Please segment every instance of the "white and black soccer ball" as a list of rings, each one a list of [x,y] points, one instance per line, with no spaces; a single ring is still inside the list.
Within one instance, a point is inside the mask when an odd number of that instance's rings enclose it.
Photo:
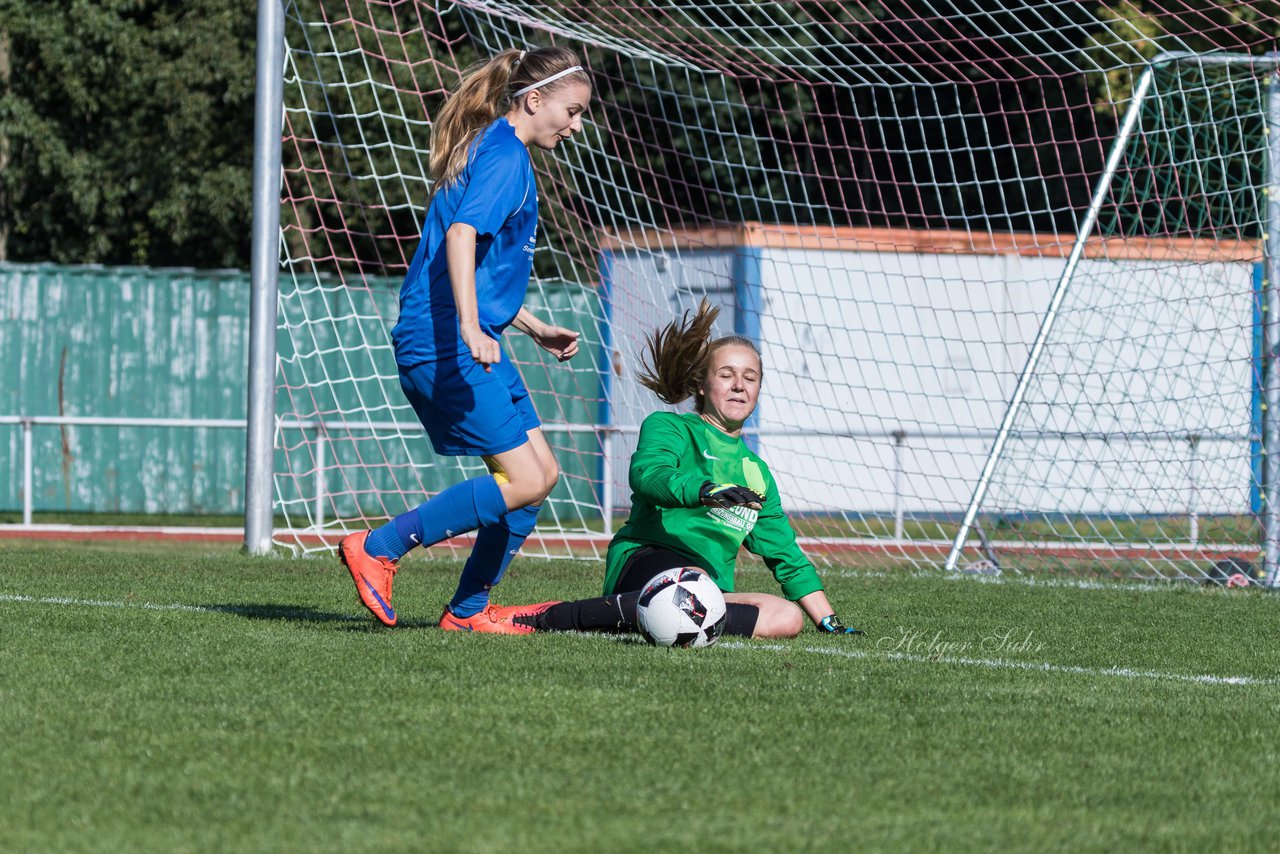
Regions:
[[[722,593],[709,576],[695,569],[679,568],[665,571],[651,579],[643,586],[638,602],[638,622],[641,633],[648,642],[656,646],[705,647],[715,644],[724,630],[727,614],[726,604]]]

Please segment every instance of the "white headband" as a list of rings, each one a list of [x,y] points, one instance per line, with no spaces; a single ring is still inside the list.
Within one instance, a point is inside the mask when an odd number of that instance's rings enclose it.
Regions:
[[[513,93],[512,98],[517,97],[533,90],[541,87],[568,75],[583,70],[583,66],[575,65],[520,89]]]

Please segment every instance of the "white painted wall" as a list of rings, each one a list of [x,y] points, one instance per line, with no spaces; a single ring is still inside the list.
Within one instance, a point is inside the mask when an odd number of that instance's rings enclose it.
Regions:
[[[763,311],[760,329],[766,380],[758,414],[762,448],[792,509],[888,513],[900,502],[908,514],[956,513],[964,509],[989,451],[991,434],[1000,423],[1065,261],[1060,258],[764,249],[761,264]],[[1029,434],[1047,431],[1111,434],[1110,442],[1042,436],[1013,441],[993,484],[988,510],[1068,512],[1180,513],[1195,499],[1201,512],[1247,512],[1249,500],[1252,327],[1252,264],[1184,264],[1087,259],[1082,262],[1018,427]],[[622,376],[614,378],[613,424],[636,425],[658,402],[632,379],[643,334],[694,304],[703,292],[725,306],[722,331],[731,331],[733,250],[711,252],[619,253],[614,262],[615,345],[620,349]],[[1199,442],[1194,463],[1190,442],[1161,440],[1166,431],[1238,435],[1236,442]],[[626,466],[633,441],[620,443],[612,468],[617,496],[627,503]],[[894,431],[905,431],[900,478],[895,472]],[[1148,435],[1145,441],[1118,441],[1120,433]]]

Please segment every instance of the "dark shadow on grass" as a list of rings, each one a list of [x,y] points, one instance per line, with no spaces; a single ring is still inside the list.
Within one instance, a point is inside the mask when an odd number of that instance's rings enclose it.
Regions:
[[[347,614],[323,611],[301,606],[268,604],[227,603],[223,604],[211,604],[200,606],[211,611],[227,613],[253,620],[267,620],[309,623],[336,623],[353,630],[379,629],[386,628],[371,616],[364,614]],[[438,626],[436,621],[401,619],[395,628],[425,628]]]

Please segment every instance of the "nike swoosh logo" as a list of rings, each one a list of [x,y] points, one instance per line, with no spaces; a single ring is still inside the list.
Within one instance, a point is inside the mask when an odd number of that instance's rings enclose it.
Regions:
[[[705,448],[702,452],[703,455],[706,459],[719,461],[719,458],[710,454]]]
[[[458,629],[470,632],[475,631],[472,627],[464,623],[460,622],[450,614],[448,618],[453,626]]]
[[[395,620],[395,611],[383,599],[375,588],[370,584],[368,580],[362,577],[361,580],[364,584],[366,588],[376,601],[386,615],[389,620]]]

